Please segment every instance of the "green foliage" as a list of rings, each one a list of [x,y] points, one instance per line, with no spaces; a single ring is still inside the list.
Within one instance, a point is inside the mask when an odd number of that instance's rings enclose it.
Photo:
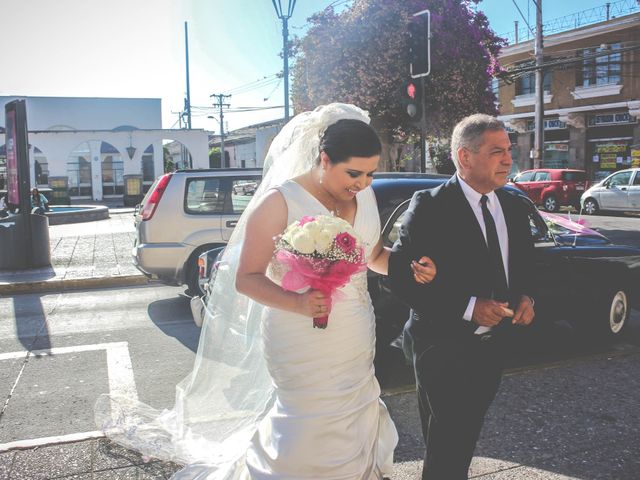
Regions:
[[[173,171],[175,170],[175,166],[173,162],[170,154],[167,148],[163,146],[163,157],[164,169],[164,173],[168,173]]]
[[[220,168],[221,166],[221,151],[220,147],[214,147],[210,149],[209,154],[209,168]]]
[[[447,174],[453,174],[456,170],[455,165],[451,157],[450,142],[450,138],[431,138],[429,141],[429,154],[435,166],[438,173]]]
[[[503,41],[490,30],[485,15],[473,8],[474,0],[410,0],[400,1],[378,0],[354,0],[351,6],[338,14],[331,7],[309,18],[310,27],[305,36],[295,41],[296,60],[293,68],[292,97],[295,110],[302,111],[314,108],[318,105],[336,101],[353,103],[369,111],[375,119],[380,133],[405,135],[415,130],[403,108],[404,89],[409,78],[408,41],[408,22],[414,12],[429,8],[432,14],[431,75],[426,77],[424,95],[426,99],[427,132],[431,135],[448,136],[456,122],[468,114],[479,112],[495,114],[494,96],[490,88],[491,77],[497,67],[496,57]]]

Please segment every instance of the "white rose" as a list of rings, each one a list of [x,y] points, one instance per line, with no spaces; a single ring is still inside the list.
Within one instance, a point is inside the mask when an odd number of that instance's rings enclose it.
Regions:
[[[302,231],[307,235],[313,237],[314,237],[319,233],[322,231],[322,227],[316,222],[308,222],[302,227]]]
[[[315,248],[315,243],[312,237],[306,234],[302,231],[298,231],[292,234],[290,243],[294,249],[301,253],[310,254],[314,252]]]
[[[317,234],[314,239],[315,243],[315,250],[319,252],[319,253],[323,253],[327,251],[331,247],[334,237],[325,231],[322,231]]]

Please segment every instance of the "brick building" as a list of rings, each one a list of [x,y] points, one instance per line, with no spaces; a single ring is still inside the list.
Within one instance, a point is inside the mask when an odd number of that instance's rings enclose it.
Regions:
[[[640,165],[640,38],[640,13],[635,13],[544,37],[544,64],[549,65],[544,74],[544,168],[576,168],[586,170],[590,179],[600,179],[616,170]],[[514,148],[513,159],[519,170],[532,168],[531,152],[534,145],[534,101],[535,82],[533,70],[524,74],[521,69],[534,64],[534,40],[509,45],[503,49],[500,59],[502,66],[520,72],[507,81],[500,81],[498,92],[500,117],[508,126]]]

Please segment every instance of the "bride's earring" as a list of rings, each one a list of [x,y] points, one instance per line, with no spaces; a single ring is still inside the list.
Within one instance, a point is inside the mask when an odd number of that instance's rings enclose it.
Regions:
[[[319,180],[319,184],[322,184],[323,182],[324,173],[324,169],[321,169],[320,174]]]

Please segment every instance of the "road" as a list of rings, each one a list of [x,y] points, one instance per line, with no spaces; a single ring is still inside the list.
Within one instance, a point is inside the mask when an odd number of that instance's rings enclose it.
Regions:
[[[121,289],[107,289],[56,294],[24,295],[0,299],[0,393],[2,400],[7,400],[0,419],[0,444],[23,440],[75,434],[94,431],[92,407],[99,394],[113,392],[132,394],[157,409],[173,406],[175,384],[190,372],[198,342],[199,330],[192,321],[188,298],[183,295],[183,288],[151,285]],[[579,356],[609,353],[620,345],[595,342],[579,335],[567,326],[560,325],[545,330],[524,349],[510,359],[510,368],[519,368],[564,361]],[[412,374],[399,353],[396,357],[386,359],[378,365],[378,374],[384,389],[391,391],[406,388],[412,382]],[[634,311],[625,344],[629,348],[640,348],[640,314]],[[41,355],[26,357],[26,351],[42,351]]]
[[[24,440],[96,431],[93,421],[93,405],[99,394],[112,392],[133,393],[146,403],[157,408],[172,407],[176,383],[191,371],[199,333],[190,316],[187,298],[179,294],[183,289],[175,287],[148,286],[123,289],[108,289],[58,294],[24,295],[0,299],[0,394],[3,402],[7,399],[0,418],[0,444]],[[52,351],[41,355],[27,357],[25,351]]]

